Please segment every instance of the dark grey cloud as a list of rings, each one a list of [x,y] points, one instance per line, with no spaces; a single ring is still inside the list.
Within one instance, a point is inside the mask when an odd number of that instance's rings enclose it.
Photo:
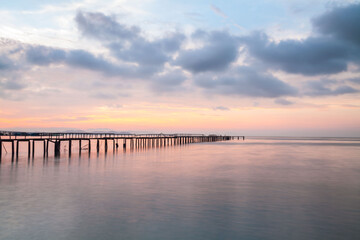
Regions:
[[[193,38],[201,38],[205,41],[204,46],[198,49],[183,50],[179,52],[179,56],[177,58],[174,62],[174,64],[183,67],[183,68],[192,72],[197,73],[209,71],[221,71],[226,69],[230,64],[236,60],[238,56],[238,52],[239,42],[237,37],[231,35],[227,32],[221,31],[214,31],[209,33],[202,31],[197,31],[193,36]]]
[[[25,52],[26,60],[31,64],[37,65],[44,66],[52,64],[65,64],[72,67],[80,68],[95,71],[97,71],[109,76],[119,76],[138,77],[143,76],[147,74],[143,69],[139,71],[135,66],[130,66],[112,63],[101,56],[96,56],[93,54],[84,50],[66,50],[49,47],[41,46],[36,46],[30,45],[25,48]]]
[[[25,88],[27,86],[23,83],[20,83],[19,81],[11,79],[0,79],[0,87],[1,89],[10,90],[20,90]]]
[[[284,106],[289,105],[295,104],[294,103],[294,102],[281,98],[277,99],[276,98],[274,102],[276,102],[274,103],[281,105],[286,105]]]
[[[347,70],[349,63],[360,64],[359,23],[359,3],[346,7],[336,8],[316,18],[312,22],[315,31],[313,35],[302,40],[284,40],[277,42],[272,41],[265,33],[256,32],[247,36],[239,37],[224,31],[206,31],[198,30],[189,37],[192,43],[199,44],[200,48],[192,49],[183,49],[183,42],[187,39],[181,32],[168,33],[158,39],[152,40],[148,39],[139,27],[120,22],[113,16],[108,16],[101,13],[78,12],[75,18],[78,28],[84,37],[94,39],[99,42],[108,50],[108,54],[102,55],[97,55],[85,50],[73,50],[23,44],[6,52],[2,51],[0,43],[0,73],[7,73],[13,71],[23,72],[32,65],[45,66],[56,64],[99,72],[107,76],[113,76],[131,78],[138,78],[146,80],[152,90],[157,93],[179,91],[186,90],[184,70],[192,72],[195,86],[203,89],[208,93],[254,97],[276,98],[275,103],[283,105],[293,104],[282,97],[303,95],[312,96],[332,96],[359,92],[353,87],[358,81],[349,80],[341,82],[331,81],[310,81],[299,91],[289,84],[276,78],[266,71],[270,69],[279,69],[285,72],[306,75],[334,74]],[[20,82],[7,78],[0,78],[0,87],[3,95],[9,91],[22,89],[26,86]],[[254,65],[247,67],[234,67],[239,55],[239,47],[242,43],[245,46],[250,56],[246,63]],[[118,95],[105,95],[100,91],[88,93],[93,97],[114,99]],[[161,75],[165,71],[164,66],[172,70],[175,66],[179,69]],[[264,69],[259,69],[259,62]]]
[[[109,41],[122,40],[120,41],[127,40],[131,40],[139,37],[140,28],[133,26],[129,27],[116,21],[116,18],[112,16],[108,16],[98,12],[85,12],[79,11],[76,16],[75,19],[78,28],[84,36],[90,37],[96,39]]]
[[[248,49],[252,56],[264,62],[269,66],[276,69],[280,69],[286,72],[291,73],[307,75],[330,74],[341,72],[347,70],[347,65],[351,55],[351,49],[345,44],[336,40],[321,37],[315,38],[310,37],[304,40],[284,40],[277,43],[270,41],[268,37],[265,33],[257,32],[249,36],[244,38],[243,39]]]
[[[335,8],[312,20],[315,30],[325,35],[329,35],[337,38],[346,40],[355,44],[360,45],[360,3],[356,3],[347,6]]]
[[[135,73],[135,70],[118,64],[113,63],[101,56],[97,56],[85,50],[67,50],[39,45],[21,44],[22,50],[17,52],[16,56],[8,55],[13,59],[0,57],[0,62],[5,62],[2,60],[6,59],[6,69],[18,70],[18,72],[26,71],[27,68],[32,65],[45,66],[52,64],[64,64],[73,67],[81,68],[101,72],[108,75],[131,75],[131,72]],[[19,66],[15,67],[14,62],[17,62]],[[11,73],[6,75],[11,75]]]
[[[75,19],[78,27],[82,34],[85,36],[100,40],[103,45],[108,48],[111,54],[118,59],[125,62],[134,63],[138,64],[139,71],[141,71],[147,74],[152,74],[161,71],[164,64],[172,59],[173,54],[179,49],[185,37],[183,34],[178,33],[168,34],[162,38],[151,41],[143,37],[139,27],[129,27],[124,24],[119,23],[114,17],[105,15],[101,13],[79,12],[78,13]]]
[[[238,68],[230,72],[225,75],[220,75],[208,74],[199,76],[195,78],[195,84],[200,87],[201,87],[210,92],[213,93],[225,95],[238,95],[243,96],[258,97],[273,98],[285,96],[292,96],[297,95],[297,89],[282,81],[276,78],[269,74],[260,72],[255,69],[248,67],[238,67]]]
[[[71,66],[83,68],[102,72],[109,75],[118,75],[127,72],[120,66],[118,66],[106,60],[102,57],[96,56],[86,51],[82,50],[72,50],[67,53],[66,62],[67,64]]]
[[[166,62],[170,60],[173,53],[179,49],[182,42],[185,36],[181,34],[174,34],[159,40],[152,41],[148,41],[142,38],[137,39],[132,41],[129,47],[124,48],[122,44],[115,42],[108,45],[108,47],[111,51],[111,53],[119,59],[125,61],[138,63],[144,65],[157,65],[162,66]]]
[[[53,48],[42,46],[29,46],[26,51],[26,57],[27,61],[33,64],[38,65],[49,65],[49,64],[62,62],[66,60],[66,56],[67,54],[65,50]]]
[[[21,54],[22,46],[19,42],[9,39],[0,37],[0,71],[4,72],[8,72],[17,70],[21,64],[16,59],[19,54]]]
[[[351,78],[353,79],[349,79],[347,80],[353,83],[360,84],[360,78]]]
[[[0,71],[4,70],[8,70],[13,68],[14,67],[14,63],[7,57],[5,56],[1,56],[0,54]]]
[[[315,80],[313,81],[308,81],[306,84],[305,89],[305,95],[317,97],[326,96],[336,96],[345,94],[358,93],[360,92],[359,90],[347,85],[341,84],[334,80]]]
[[[312,21],[315,32],[312,36],[302,40],[283,40],[279,42],[271,41],[265,33],[256,32],[249,36],[243,37],[242,42],[246,45],[251,56],[263,62],[267,67],[282,70],[286,72],[305,75],[310,75],[333,74],[346,71],[349,63],[353,62],[357,64],[360,63],[360,4],[353,4],[346,7],[339,7],[316,18]]]

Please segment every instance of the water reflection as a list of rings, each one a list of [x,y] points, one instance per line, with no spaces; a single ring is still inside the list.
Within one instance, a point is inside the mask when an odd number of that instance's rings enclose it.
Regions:
[[[48,157],[43,158],[41,152],[29,161],[25,151],[16,162],[5,156],[0,166],[0,239],[355,239],[359,239],[360,205],[360,150],[358,141],[340,141],[338,145],[332,140],[313,140],[314,144],[306,144],[311,140],[298,140],[248,139],[244,141],[196,144],[143,149],[125,152],[121,149],[101,153],[83,151],[80,156],[75,150],[70,156],[62,151],[60,158]]]

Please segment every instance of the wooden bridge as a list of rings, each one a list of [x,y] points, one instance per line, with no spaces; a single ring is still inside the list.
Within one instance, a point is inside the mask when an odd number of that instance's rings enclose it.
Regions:
[[[68,142],[68,151],[69,157],[72,153],[72,146],[77,143],[80,155],[85,143],[89,154],[90,154],[94,143],[98,154],[100,151],[100,142],[104,143],[104,148],[105,154],[111,146],[114,152],[120,145],[125,151],[127,148],[132,149],[159,147],[163,147],[175,145],[180,145],[193,143],[223,141],[235,139],[246,139],[242,136],[205,135],[199,134],[130,134],[108,133],[56,133],[34,132],[22,132],[0,131],[0,161],[1,159],[3,150],[7,151],[4,144],[8,142],[11,146],[11,155],[13,159],[19,155],[20,143],[23,142],[27,144],[27,152],[29,158],[35,154],[35,147],[42,147],[43,157],[48,156],[49,151],[49,147],[53,147],[55,158],[60,156],[61,143]],[[38,142],[43,144],[35,144]]]

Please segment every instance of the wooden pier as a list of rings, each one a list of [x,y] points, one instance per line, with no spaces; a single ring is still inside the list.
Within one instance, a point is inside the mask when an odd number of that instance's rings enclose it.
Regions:
[[[115,152],[121,145],[124,150],[129,149],[151,148],[160,147],[206,142],[225,141],[235,139],[246,139],[242,136],[205,135],[199,134],[128,134],[106,133],[53,133],[35,132],[37,133],[22,132],[0,131],[0,161],[4,150],[7,152],[4,144],[11,145],[11,156],[13,160],[15,156],[18,158],[21,143],[25,143],[27,148],[28,157],[34,157],[36,151],[35,147],[41,147],[43,152],[43,156],[47,157],[49,153],[49,147],[53,148],[55,158],[60,156],[62,142],[63,143],[68,143],[68,151],[69,157],[72,153],[72,146],[77,143],[79,153],[80,155],[84,147],[82,143],[86,143],[86,149],[89,155],[91,153],[92,145],[96,143],[96,152],[100,153],[100,143],[104,143],[104,152],[106,153],[110,146]],[[43,144],[35,144],[38,142]]]

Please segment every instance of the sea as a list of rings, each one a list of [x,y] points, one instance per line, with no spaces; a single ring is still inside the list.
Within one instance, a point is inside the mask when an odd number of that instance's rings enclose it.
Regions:
[[[74,149],[70,157],[64,146],[59,159],[50,154],[45,159],[40,151],[28,159],[26,151],[20,153],[19,157],[14,160],[4,150],[0,165],[0,240],[63,240],[67,239],[102,240],[112,239],[181,240],[195,239],[211,240],[226,239],[263,240],[294,239],[305,240],[360,239],[360,138],[304,138],[282,137],[247,137],[246,139],[217,142],[200,143],[123,151],[122,149],[97,154],[95,149],[89,155],[84,148],[80,154]]]

